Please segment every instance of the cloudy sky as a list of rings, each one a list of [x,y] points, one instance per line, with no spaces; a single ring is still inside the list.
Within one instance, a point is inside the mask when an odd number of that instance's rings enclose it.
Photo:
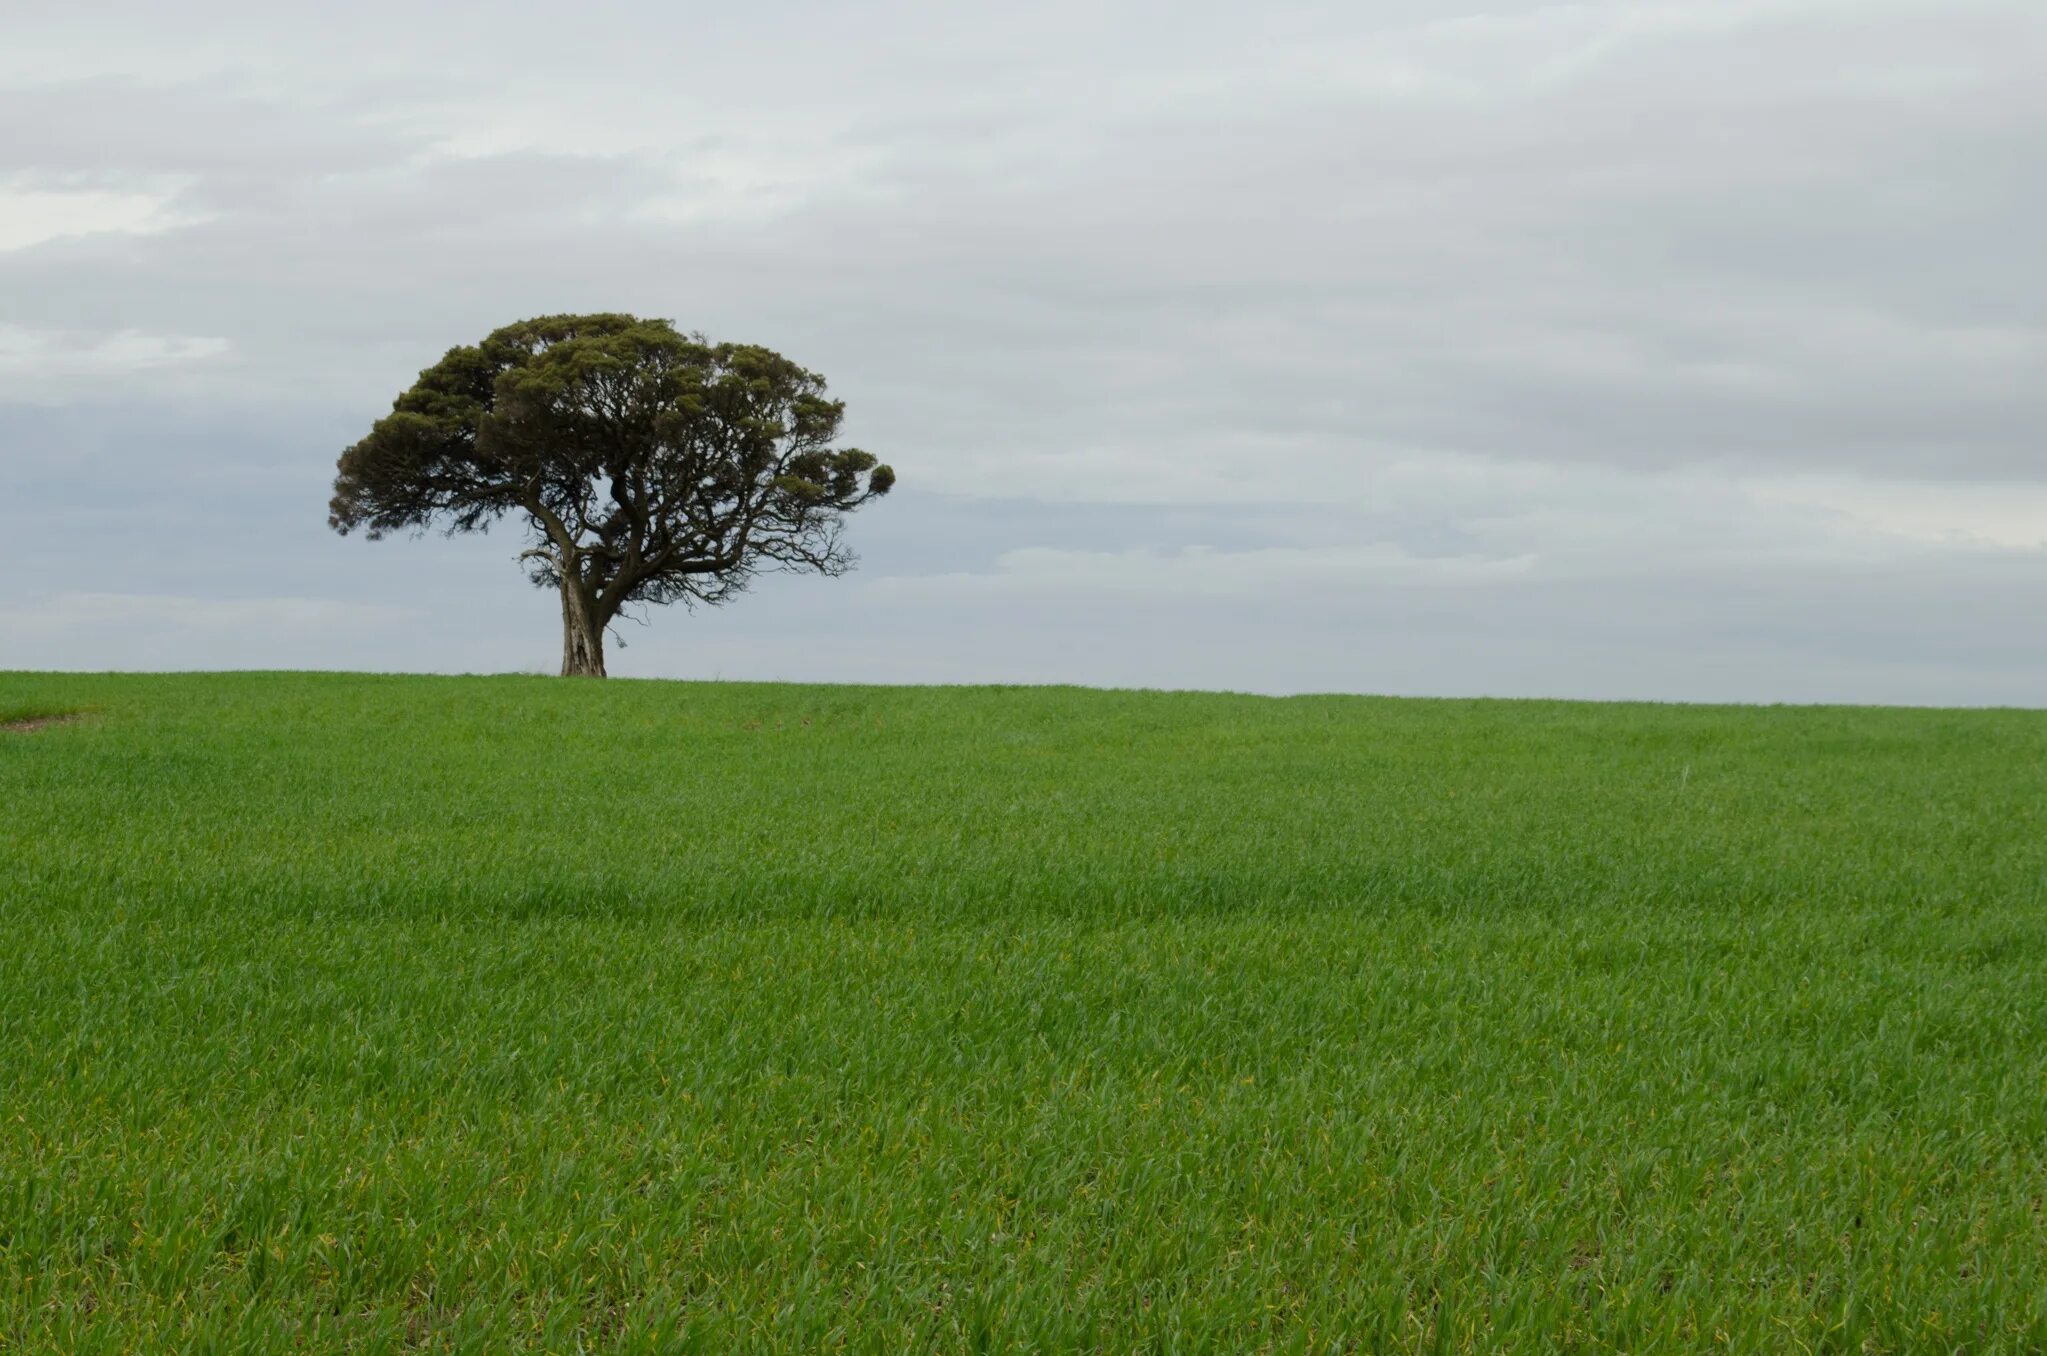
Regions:
[[[547,672],[559,659],[558,604],[522,581],[516,533],[367,543],[324,527],[334,457],[444,348],[533,313],[623,309],[779,349],[829,376],[855,440],[896,465],[902,488],[852,524],[863,567],[845,580],[773,579],[721,612],[665,611],[621,630],[614,674],[909,682],[985,680],[1298,691],[2047,705],[2047,5],[2038,0],[1350,0],[1346,3],[674,4],[194,3],[16,7],[0,69],[0,668],[324,667]]]

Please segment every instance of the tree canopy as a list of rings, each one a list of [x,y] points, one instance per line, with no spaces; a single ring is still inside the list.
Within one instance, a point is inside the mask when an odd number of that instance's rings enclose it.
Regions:
[[[477,345],[453,348],[394,401],[393,409],[340,456],[328,522],[337,532],[378,538],[395,531],[480,531],[507,515],[522,517],[532,543],[522,555],[534,584],[561,592],[564,631],[563,674],[602,675],[604,629],[630,604],[723,603],[766,569],[842,574],[855,560],[841,539],[845,515],[893,487],[895,473],[864,450],[835,447],[844,403],[827,398],[824,378],[761,346],[710,342],[661,320],[600,314],[543,317],[500,328]]]

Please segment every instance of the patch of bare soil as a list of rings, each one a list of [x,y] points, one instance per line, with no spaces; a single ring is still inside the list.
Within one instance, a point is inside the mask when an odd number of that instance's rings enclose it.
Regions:
[[[27,733],[53,726],[77,723],[85,718],[84,713],[66,713],[45,716],[27,717],[14,720],[0,721],[0,733]]]

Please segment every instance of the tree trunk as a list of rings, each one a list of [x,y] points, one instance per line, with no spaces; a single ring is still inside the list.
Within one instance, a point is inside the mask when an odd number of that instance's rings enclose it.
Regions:
[[[603,650],[603,624],[597,617],[593,603],[578,581],[566,575],[561,584],[564,642],[561,676],[606,677]]]

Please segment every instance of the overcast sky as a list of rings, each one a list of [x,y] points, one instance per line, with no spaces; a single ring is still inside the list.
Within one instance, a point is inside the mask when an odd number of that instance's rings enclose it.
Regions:
[[[851,524],[862,567],[844,580],[773,579],[719,612],[662,611],[622,629],[614,675],[888,681],[1017,681],[1294,691],[2047,705],[2047,4],[2039,0],[1710,0],[940,4],[236,4],[12,6],[0,70],[0,668],[307,667],[549,672],[559,660],[558,603],[523,582],[513,530],[469,539],[336,539],[323,523],[335,459],[442,350],[534,313],[625,309],[780,350],[829,377],[854,440],[895,465],[902,487]]]

